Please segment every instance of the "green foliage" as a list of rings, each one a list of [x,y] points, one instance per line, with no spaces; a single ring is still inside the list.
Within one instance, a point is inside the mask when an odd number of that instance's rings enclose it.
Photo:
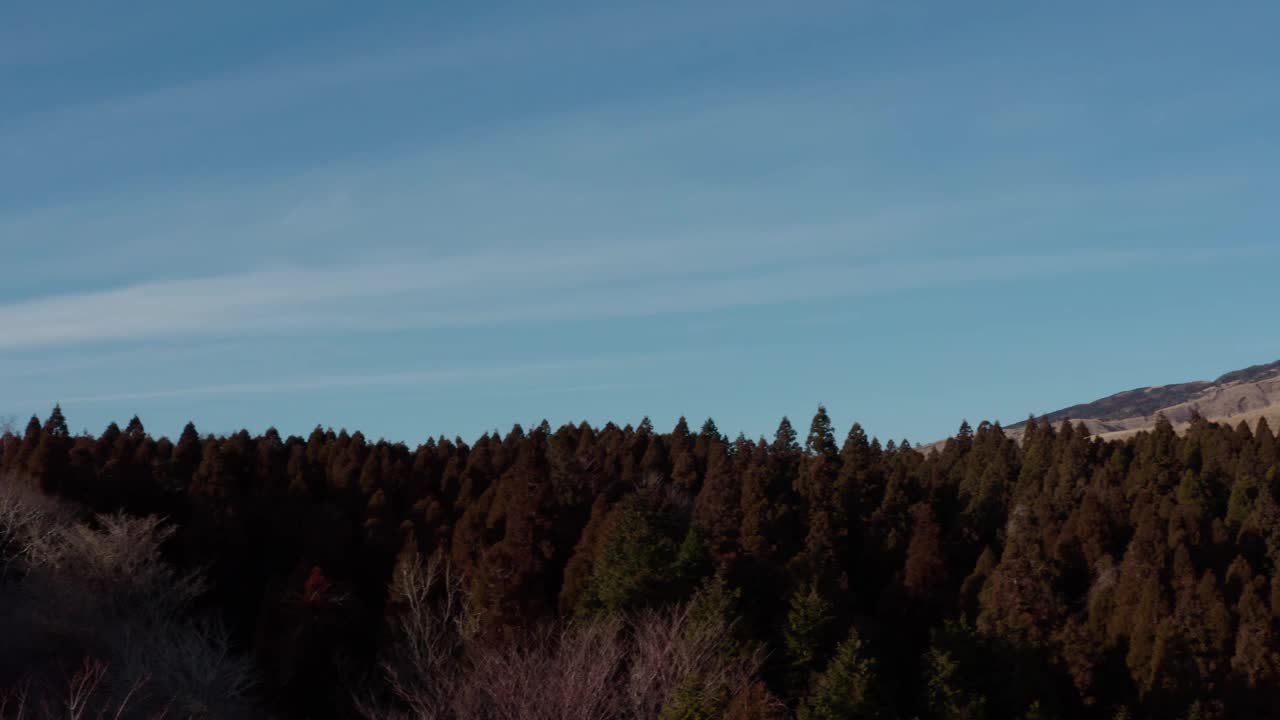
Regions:
[[[608,612],[627,611],[649,606],[663,599],[663,592],[681,568],[672,568],[678,559],[677,549],[669,534],[665,517],[640,496],[630,496],[617,508],[614,524],[606,539],[603,551],[596,563],[585,599],[588,607]],[[682,543],[681,550],[692,543]]]
[[[717,576],[707,580],[692,597],[689,608],[690,618],[695,624],[712,623],[728,625],[735,622],[738,614],[737,606],[741,599],[741,590],[730,586],[722,577]]]
[[[828,640],[833,619],[832,607],[815,585],[810,584],[792,595],[786,620],[783,639],[787,668],[787,683],[794,697],[800,696],[808,684],[809,677],[824,661],[829,645]]]
[[[708,547],[701,530],[695,525],[689,525],[679,544],[675,543],[680,523],[670,513],[658,507],[656,502],[641,495],[631,495],[616,508],[601,553],[595,561],[579,610],[584,611],[624,612],[658,605],[690,596],[713,569]]]
[[[711,575],[714,570],[709,548],[703,532],[697,525],[690,525],[677,551],[672,568],[672,580],[680,591],[691,590],[697,586],[702,579]]]
[[[840,644],[825,670],[816,676],[806,697],[800,706],[799,715],[800,720],[855,720],[880,718],[884,716],[875,662],[868,654],[858,633],[853,629],[847,639]]]
[[[722,687],[713,690],[708,688],[701,677],[693,675],[683,681],[669,703],[662,709],[658,720],[717,720],[721,718],[730,700]]]
[[[806,442],[806,449],[809,454],[823,456],[835,456],[838,451],[835,443],[834,432],[830,418],[825,407],[820,404],[812,422]]]
[[[935,720],[980,720],[987,717],[987,699],[981,692],[968,687],[962,678],[962,668],[950,652],[936,648],[930,648],[926,654],[924,672],[926,683],[926,694],[929,717]]]
[[[739,606],[742,600],[741,589],[733,587],[722,577],[716,576],[705,581],[690,600],[689,607],[690,622],[693,627],[714,628],[729,628],[731,636],[725,646],[725,655],[732,658],[740,658],[748,656],[758,645],[755,641],[745,635],[743,626],[740,620]]]
[[[797,440],[798,435],[788,417],[783,417],[776,431],[772,447],[775,451],[780,452],[794,451],[800,449]]]
[[[1245,475],[1233,484],[1229,497],[1225,521],[1229,528],[1237,531],[1251,512],[1261,487],[1254,475]]]

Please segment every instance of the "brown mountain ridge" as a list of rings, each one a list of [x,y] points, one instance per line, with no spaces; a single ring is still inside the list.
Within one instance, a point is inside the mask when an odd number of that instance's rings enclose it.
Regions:
[[[1145,387],[1125,391],[1090,402],[1074,405],[1036,418],[1056,423],[1068,419],[1085,424],[1092,433],[1110,438],[1119,438],[1153,427],[1161,414],[1166,417],[1179,429],[1183,429],[1196,413],[1211,421],[1236,424],[1243,420],[1252,426],[1265,417],[1273,428],[1280,422],[1280,361],[1253,366],[1227,373],[1214,380]],[[1008,427],[1010,433],[1018,436],[1025,421]]]

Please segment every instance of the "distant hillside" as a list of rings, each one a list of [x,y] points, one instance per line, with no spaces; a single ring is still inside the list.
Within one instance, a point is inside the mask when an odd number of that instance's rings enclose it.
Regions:
[[[1085,423],[1093,433],[1107,437],[1122,437],[1154,426],[1158,416],[1162,414],[1177,426],[1184,426],[1196,412],[1210,420],[1234,424],[1243,420],[1252,425],[1265,416],[1273,427],[1280,419],[1280,360],[1227,373],[1212,381],[1196,381],[1178,384],[1146,387],[1121,392],[1092,402],[1074,405],[1042,416],[1046,421],[1057,422],[1067,419]],[[1025,421],[1008,427],[1017,436]]]

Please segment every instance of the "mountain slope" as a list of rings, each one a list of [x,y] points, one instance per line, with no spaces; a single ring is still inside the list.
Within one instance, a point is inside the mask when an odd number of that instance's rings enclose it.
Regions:
[[[1252,425],[1265,416],[1273,427],[1280,418],[1280,361],[1226,373],[1215,380],[1139,388],[1118,393],[1092,402],[1075,405],[1041,416],[1045,420],[1056,423],[1068,419],[1086,424],[1093,433],[1107,437],[1121,437],[1153,426],[1161,413],[1177,426],[1183,426],[1197,413],[1212,421],[1235,424],[1243,420]],[[1015,433],[1026,423],[1019,423],[1008,428]]]

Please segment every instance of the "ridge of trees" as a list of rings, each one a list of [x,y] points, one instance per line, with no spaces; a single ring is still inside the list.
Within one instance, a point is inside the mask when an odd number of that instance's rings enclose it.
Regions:
[[[726,438],[709,419],[694,433],[682,418],[671,432],[657,432],[647,419],[634,427],[541,424],[475,440],[435,438],[415,447],[317,427],[307,438],[241,431],[225,437],[202,435],[190,423],[176,441],[149,436],[138,419],[95,436],[70,434],[60,408],[0,438],[0,484],[56,496],[91,513],[169,517],[162,553],[180,575],[199,569],[208,586],[197,603],[229,627],[228,642],[257,667],[256,691],[265,708],[282,716],[537,717],[566,713],[565,697],[599,718],[1263,718],[1280,704],[1280,449],[1268,425],[1225,427],[1199,418],[1180,436],[1167,421],[1122,442],[1091,438],[1083,426],[1028,421],[1020,444],[996,424],[962,425],[957,435],[926,455],[905,441],[882,444],[855,425],[841,439],[820,407],[803,438],[785,418],[772,439]],[[17,556],[0,522],[0,561]],[[667,672],[646,686],[639,674]]]

